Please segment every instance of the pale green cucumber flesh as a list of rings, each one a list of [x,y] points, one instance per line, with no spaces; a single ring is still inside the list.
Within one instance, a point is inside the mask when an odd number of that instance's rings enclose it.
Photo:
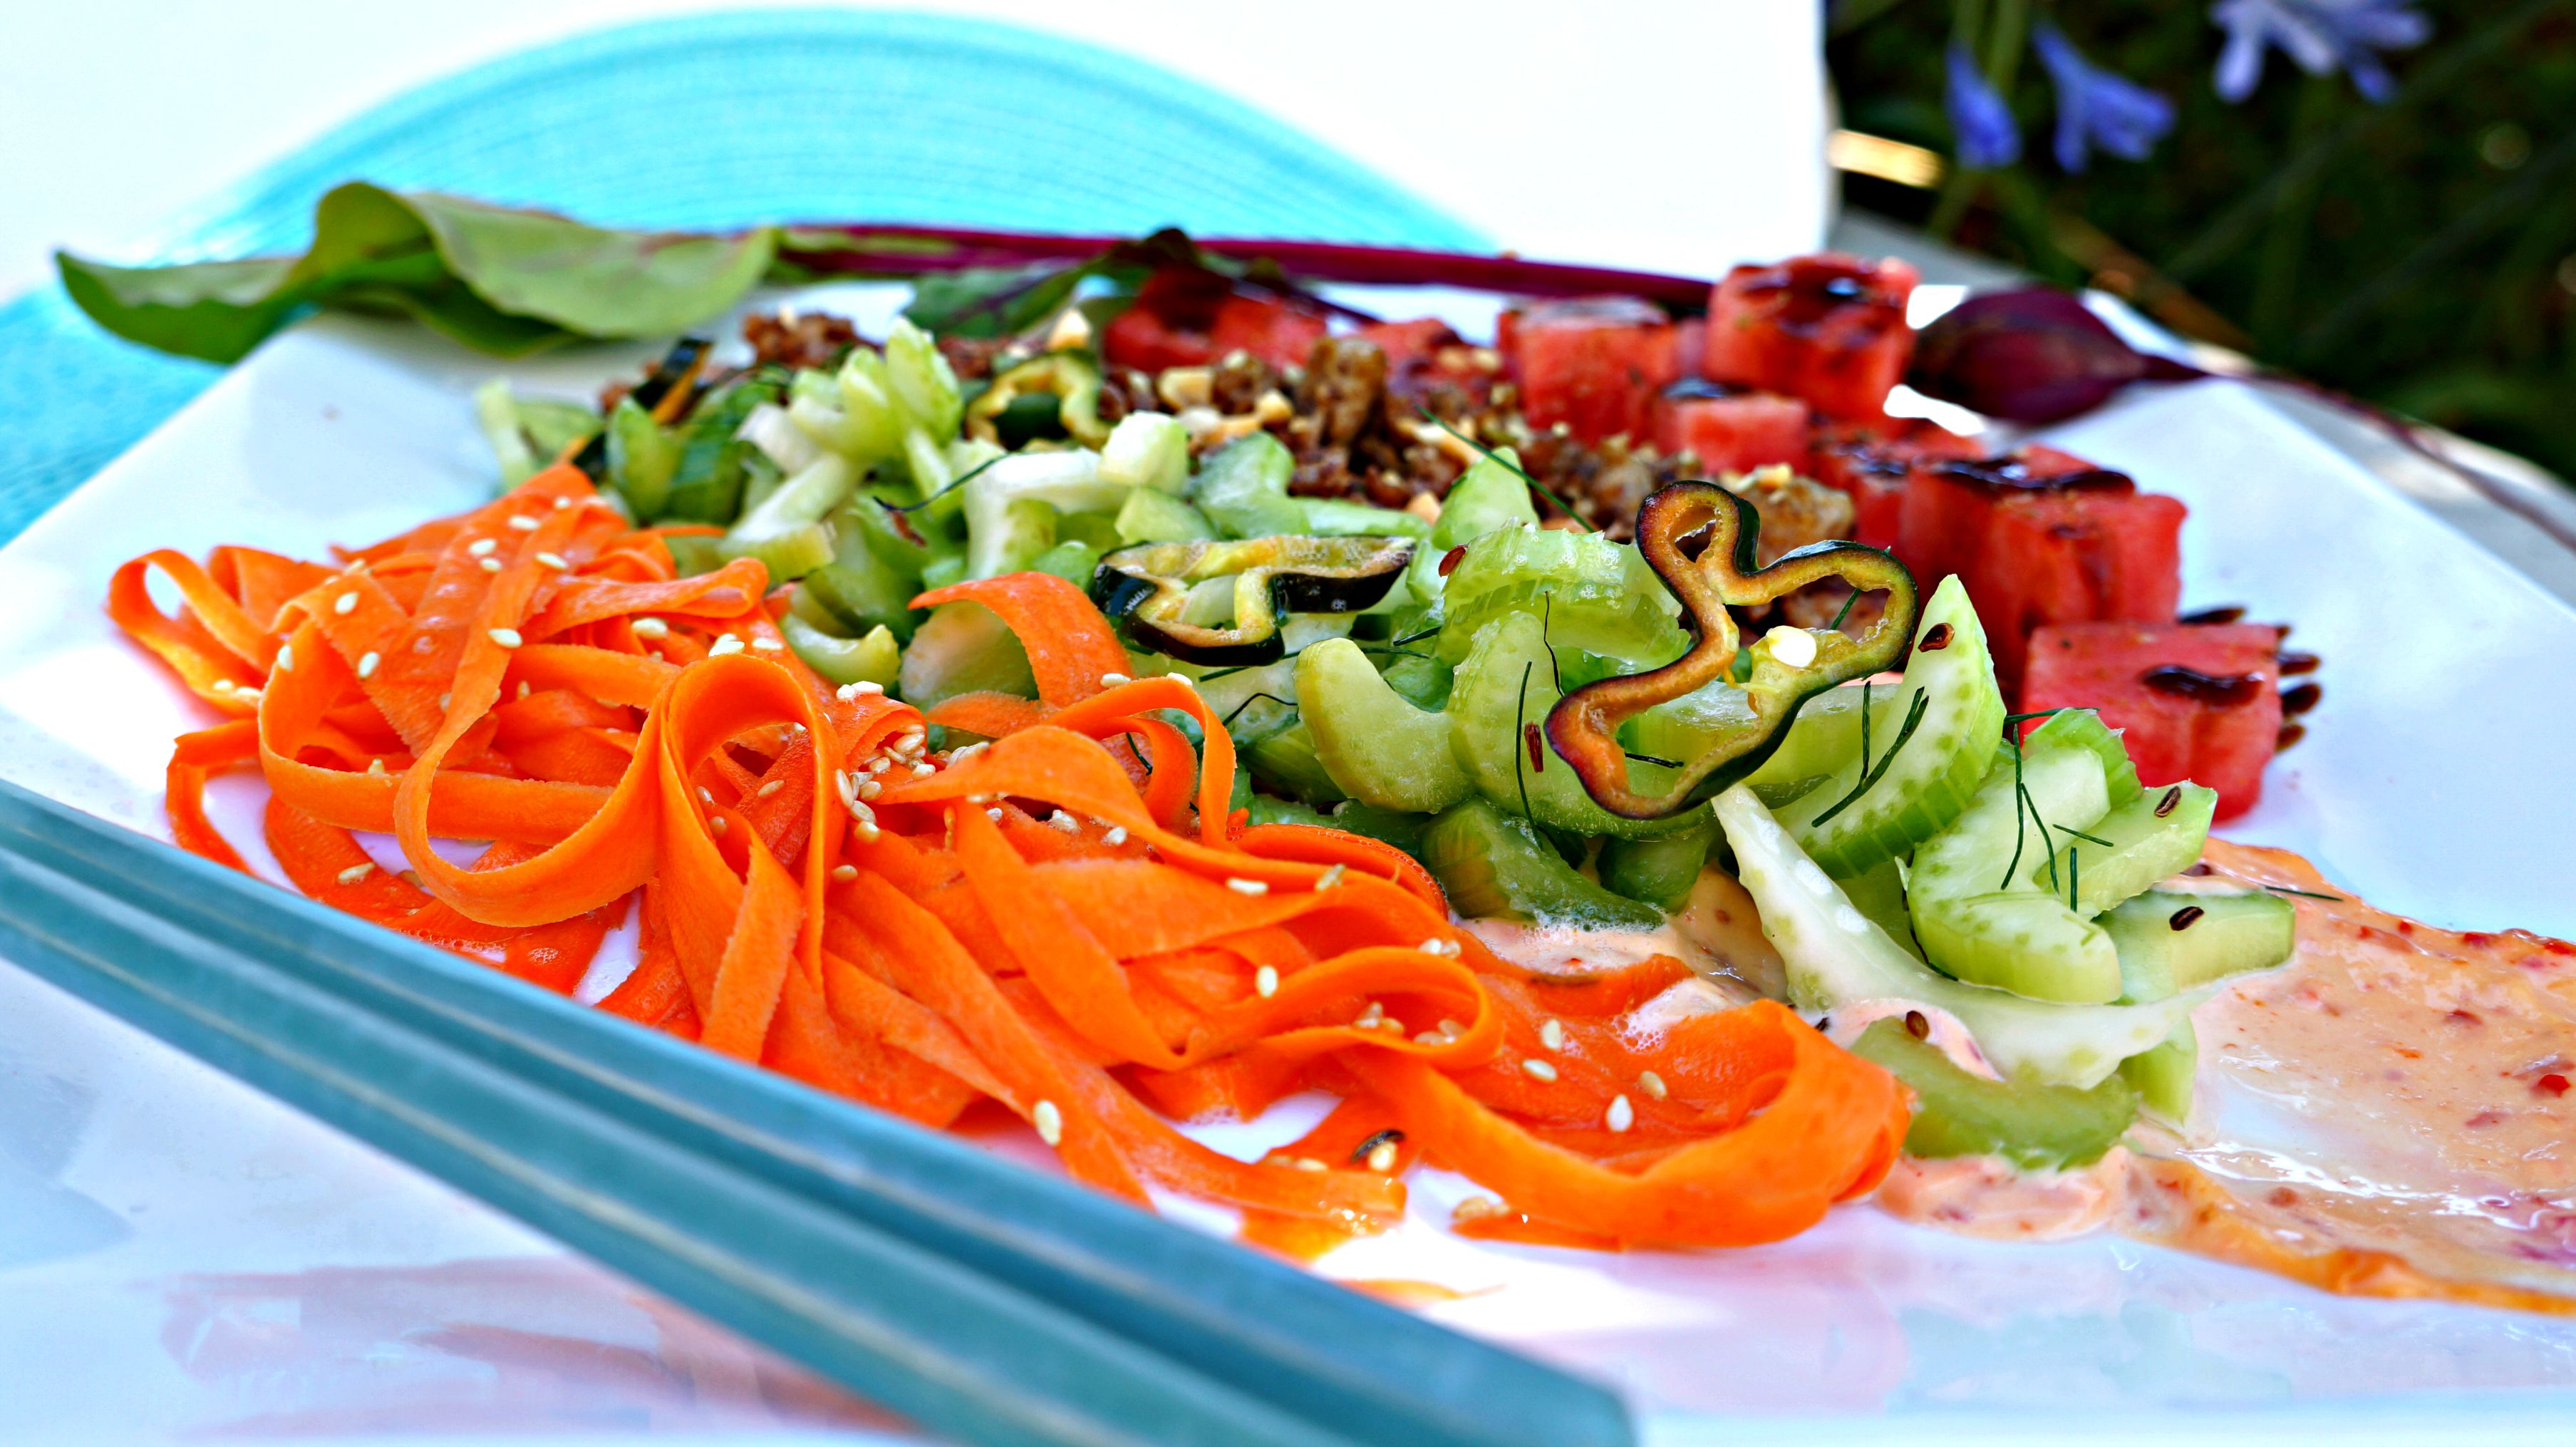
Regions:
[[[2178,1126],[2188,1122],[2198,1059],[2197,1037],[2192,1022],[2186,1017],[2162,1044],[2122,1062],[2119,1074],[2136,1090],[2141,1108]]]
[[[2125,997],[2135,1001],[2160,1000],[2199,988],[2231,975],[2274,967],[2287,961],[2295,950],[2295,913],[2288,900],[2266,892],[2220,893],[2150,890],[2123,903],[2100,918],[2119,956]]]
[[[1486,626],[1457,672],[1446,710],[1454,757],[1478,793],[1502,810],[1525,815],[1538,824],[1582,835],[1647,838],[1685,831],[1695,822],[1689,813],[1653,820],[1636,820],[1613,815],[1594,802],[1573,769],[1544,742],[1543,725],[1558,697],[1552,653],[1543,645],[1541,619],[1527,614],[1510,614]],[[1647,794],[1667,792],[1672,770],[1634,761],[1629,764],[1632,786]],[[1530,750],[1531,725],[1542,728],[1535,759]]]
[[[1664,923],[1660,910],[1613,893],[1579,874],[1523,820],[1505,814],[1481,800],[1469,800],[1439,815],[1423,831],[1418,844],[1421,860],[1441,884],[1453,908],[1466,917],[1497,917],[1526,922],[1570,924],[1586,928],[1653,929]]]
[[[2106,1003],[2121,995],[2119,961],[2105,931],[2068,908],[2061,880],[2055,894],[2030,881],[2030,866],[2049,862],[2049,844],[2031,814],[2061,828],[2084,828],[2097,821],[2108,807],[2103,769],[2095,753],[2079,745],[2026,750],[2018,770],[2009,759],[1997,765],[1957,820],[1916,849],[1909,878],[1909,914],[1926,960],[1952,977],[2038,999],[2070,1003]]]
[[[1243,749],[1242,760],[1255,778],[1273,790],[1318,806],[1338,803],[1347,796],[1329,774],[1318,755],[1313,734],[1303,718]]]
[[[2071,882],[2076,893],[2075,911],[2092,917],[2190,867],[2199,860],[2216,803],[2215,791],[2185,782],[2139,793],[2083,830],[2110,844],[2077,839],[2054,857],[2054,870],[2030,873],[2045,889],[2050,879]]]
[[[1352,798],[1384,808],[1434,814],[1462,800],[1473,787],[1452,753],[1448,718],[1416,707],[1397,694],[1363,651],[1345,637],[1309,645],[1295,657],[1295,695],[1319,759],[1334,784]]]
[[[1036,686],[1025,650],[999,616],[979,603],[963,600],[939,606],[923,621],[902,656],[899,679],[904,700],[925,709],[945,699],[967,693],[989,691],[1034,698]]]
[[[1927,601],[1903,677],[1896,685],[1870,689],[1872,765],[1892,747],[1918,691],[1928,700],[1922,720],[1873,786],[1825,819],[1860,783],[1863,763],[1856,752],[1824,781],[1786,806],[1782,819],[1814,862],[1836,877],[1850,877],[1890,858],[1903,856],[1963,812],[1992,761],[2005,711],[1983,630],[1957,578],[1946,578]],[[1926,650],[1937,635],[1943,645]]]
[[[2141,788],[2139,777],[2119,733],[2108,728],[2096,711],[2089,709],[2063,709],[2042,721],[2023,738],[2024,749],[2077,746],[2091,750],[2102,760],[2111,806],[2119,807],[2138,795]]]
[[[1615,893],[1668,912],[1680,909],[1688,899],[1720,833],[1713,814],[1704,807],[1692,812],[1699,825],[1691,830],[1649,840],[1605,840],[1597,863],[1602,884]]]

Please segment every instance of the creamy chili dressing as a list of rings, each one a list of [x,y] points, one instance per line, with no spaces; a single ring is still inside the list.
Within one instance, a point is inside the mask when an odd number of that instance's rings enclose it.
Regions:
[[[2117,1145],[2091,1166],[2063,1171],[2021,1172],[1999,1157],[1979,1156],[1930,1160],[1901,1156],[1874,1197],[1880,1208],[1901,1219],[1986,1239],[2048,1241],[2083,1235],[2107,1225],[2128,1204],[2131,1152]]]

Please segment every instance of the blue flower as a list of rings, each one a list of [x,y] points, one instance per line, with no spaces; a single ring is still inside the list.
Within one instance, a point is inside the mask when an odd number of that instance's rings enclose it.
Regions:
[[[1994,170],[2012,165],[2019,158],[2022,138],[2006,101],[1985,78],[1964,45],[1954,40],[1949,47],[1947,59],[1948,86],[1945,106],[1953,129],[1958,163],[1970,170]]]
[[[2365,99],[2385,103],[2396,87],[2376,52],[2409,48],[2421,43],[2430,33],[2430,23],[2412,8],[2413,0],[2217,0],[2210,11],[2214,22],[2228,33],[2213,81],[2221,98],[2234,103],[2251,94],[2259,81],[2268,49],[2277,47],[2310,75],[2323,76],[2343,69]]]
[[[2054,150],[2060,167],[2069,172],[2083,172],[2093,146],[2127,160],[2143,160],[2175,123],[2174,106],[2164,96],[2090,63],[2054,25],[2042,21],[2034,32],[2034,45],[2056,91],[2057,115]]]

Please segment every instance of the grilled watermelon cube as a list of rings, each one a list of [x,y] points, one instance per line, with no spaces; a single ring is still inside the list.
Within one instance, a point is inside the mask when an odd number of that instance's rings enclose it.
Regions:
[[[1435,316],[1397,322],[1377,322],[1358,327],[1352,335],[1379,347],[1386,357],[1390,374],[1428,360],[1442,347],[1460,345],[1460,339],[1449,323]]]
[[[1803,401],[1771,394],[1732,391],[1695,379],[1684,379],[1657,397],[1654,412],[1655,447],[1668,456],[1687,451],[1696,454],[1701,474],[1711,477],[1744,472],[1769,464],[1787,464],[1802,475],[1811,471],[1809,409]]]
[[[2025,711],[2070,707],[2097,708],[2108,727],[2125,730],[2124,743],[2143,780],[2153,786],[2189,779],[2218,791],[2217,819],[2240,816],[2260,800],[2262,771],[2277,750],[2283,717],[2277,677],[2281,630],[2259,624],[2153,624],[2099,622],[2043,626],[2032,633],[2020,707]]]
[[[1765,266],[1739,266],[1713,288],[1700,371],[1709,380],[1798,397],[1832,418],[1858,421],[1882,416],[1887,394],[1904,377],[1915,339],[1905,320],[1907,301],[1920,276],[1908,263],[1893,259],[1872,263],[1839,254],[1822,254]]]
[[[1910,475],[1926,462],[1975,458],[1985,451],[1977,442],[1918,418],[1890,426],[1849,425],[1832,428],[1815,437],[1812,454],[1813,477],[1852,496],[1855,509],[1854,539],[1869,546],[1894,550],[1899,540],[1903,504]]]
[[[1154,373],[1169,367],[1210,365],[1234,351],[1242,350],[1275,367],[1305,364],[1314,342],[1328,332],[1323,314],[1291,298],[1241,292],[1225,277],[1185,268],[1165,268],[1147,277],[1131,306],[1111,321],[1102,334],[1102,353],[1111,364]]]
[[[1676,328],[1658,307],[1637,298],[1611,296],[1542,303],[1505,316],[1499,339],[1512,375],[1520,389],[1524,416],[1532,427],[1544,429],[1562,422],[1582,442],[1595,443],[1622,433],[1641,440],[1648,436],[1657,395],[1678,376]]]

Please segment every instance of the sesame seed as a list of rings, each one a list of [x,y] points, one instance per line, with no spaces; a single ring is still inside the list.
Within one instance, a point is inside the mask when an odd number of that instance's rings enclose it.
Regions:
[[[1031,1114],[1031,1122],[1041,1140],[1051,1148],[1061,1144],[1063,1129],[1062,1111],[1052,1101],[1040,1100],[1035,1105]]]
[[[218,678],[210,685],[211,691],[220,694],[231,694],[237,686],[229,678]]]
[[[519,531],[535,531],[540,526],[538,518],[522,514],[511,516],[508,520],[508,526]]]
[[[336,877],[339,884],[346,886],[358,884],[375,872],[378,867],[372,862],[362,862],[339,871]]]
[[[713,834],[721,836],[727,832],[728,825],[726,819],[721,815],[711,815],[709,821],[710,829]]]
[[[1446,955],[1446,942],[1438,937],[1433,937],[1426,939],[1415,947],[1418,951],[1435,955]]]
[[[1241,894],[1255,897],[1267,894],[1269,887],[1266,882],[1230,876],[1226,881],[1227,887]]]
[[[1447,1036],[1437,1031],[1423,1031],[1413,1037],[1414,1043],[1431,1046],[1436,1046],[1448,1044],[1454,1037]]]
[[[1540,1039],[1545,1048],[1553,1052],[1562,1052],[1565,1044],[1565,1031],[1560,1021],[1554,1018],[1548,1018],[1541,1024],[1539,1032]]]
[[[1546,1061],[1533,1058],[1524,1058],[1520,1064],[1524,1073],[1541,1082],[1553,1082],[1558,1079],[1559,1073],[1554,1065]]]
[[[523,701],[531,695],[531,686],[527,681],[523,680],[516,685],[515,698]]]
[[[1625,1133],[1634,1125],[1634,1109],[1626,1094],[1618,1094],[1612,1099],[1605,1113],[1605,1124],[1612,1133]]]
[[[563,510],[572,506],[573,499],[566,495],[559,495],[553,498],[552,507],[557,510]]]
[[[497,574],[503,570],[503,563],[496,557],[485,557],[478,562],[482,570],[488,573]]]
[[[1372,1000],[1355,1023],[1364,1028],[1374,1028],[1385,1015],[1384,1003]]]
[[[656,640],[666,637],[669,631],[667,623],[658,617],[644,616],[633,619],[630,623],[630,629],[637,637]]]
[[[359,659],[355,669],[357,677],[363,680],[371,677],[381,662],[380,654],[373,651],[365,652]]]
[[[927,777],[936,774],[936,766],[928,761],[914,763],[911,768],[912,774],[917,777]]]
[[[1057,809],[1052,813],[1047,821],[1049,826],[1066,833],[1075,833],[1079,831],[1080,825],[1077,818],[1065,810]]]
[[[701,785],[697,791],[702,802],[711,806],[714,802],[711,791]]]
[[[898,735],[893,742],[893,747],[899,752],[911,752],[919,750],[926,741],[926,733],[919,729],[910,729]]]
[[[495,644],[505,649],[514,649],[522,645],[523,640],[521,635],[517,630],[509,628],[494,628],[487,631],[487,637]]]
[[[1103,672],[1100,679],[1101,685],[1105,688],[1112,688],[1127,684],[1133,681],[1129,676],[1119,672]]]
[[[1323,1161],[1310,1157],[1295,1157],[1290,1159],[1290,1164],[1294,1169],[1305,1172],[1322,1173],[1329,1169]]]
[[[1502,1216],[1508,1213],[1508,1208],[1496,1198],[1481,1195],[1469,1197],[1461,1201],[1453,1208],[1452,1217],[1453,1223],[1462,1223]]]
[[[763,784],[755,791],[755,797],[762,798],[767,798],[775,794],[785,787],[786,780],[780,779],[770,781]]]
[[[1397,1162],[1398,1148],[1393,1141],[1384,1141],[1371,1149],[1365,1159],[1369,1170],[1383,1174],[1391,1172]]]
[[[333,608],[335,614],[345,616],[353,612],[358,605],[359,597],[355,591],[341,593],[334,601]]]
[[[855,879],[859,873],[855,866],[846,864],[836,866],[829,871],[830,876],[834,881],[845,882]]]
[[[1112,847],[1123,845],[1127,840],[1129,831],[1123,826],[1114,826],[1103,835],[1103,842]]]
[[[1318,891],[1328,890],[1338,885],[1346,872],[1346,866],[1336,863],[1326,869],[1322,876],[1317,879],[1314,888]]]
[[[728,632],[720,635],[708,650],[709,656],[725,656],[742,652],[744,646],[742,640],[733,633]]]
[[[872,777],[854,776],[853,792],[858,799],[875,799],[882,793],[882,785]]]
[[[1658,1100],[1667,1099],[1667,1087],[1656,1072],[1650,1070],[1639,1072],[1638,1081],[1639,1088],[1649,1097]]]
[[[497,539],[483,538],[470,543],[466,550],[470,556],[480,558],[493,554],[498,546]]]
[[[1257,969],[1254,982],[1257,995],[1263,998],[1270,998],[1276,995],[1279,985],[1279,973],[1274,965],[1264,964]]]
[[[882,756],[871,758],[867,766],[868,772],[872,774],[880,774],[888,770],[894,761]]]
[[[452,690],[439,694],[437,701],[437,706],[443,712],[449,709],[452,701]]]
[[[762,651],[773,652],[783,650],[785,645],[781,639],[764,636],[755,637],[751,642],[751,646],[755,649]]]
[[[255,705],[261,702],[264,695],[263,690],[257,687],[238,687],[234,692],[234,697],[241,702]]]
[[[836,690],[836,697],[843,702],[853,702],[863,696],[883,694],[883,685],[863,680],[845,685]]]
[[[1464,1035],[1466,1027],[1460,1022],[1454,1019],[1444,1018],[1438,1022],[1438,1029],[1442,1034],[1452,1037]]]
[[[854,830],[863,842],[874,842],[881,836],[880,826],[871,818],[854,819]]]
[[[568,571],[572,565],[559,554],[549,551],[539,551],[534,556],[536,561],[547,568],[559,571]]]
[[[863,819],[873,822],[875,817],[872,809],[865,804],[853,801],[848,806],[854,818]]]
[[[1003,819],[1004,813],[1000,807],[996,806],[985,809],[987,817],[997,823]]]
[[[372,776],[384,777],[388,774],[383,760],[380,756],[370,759],[366,773]]]
[[[273,660],[273,668],[280,672],[292,672],[294,660],[291,644],[281,644]]]

